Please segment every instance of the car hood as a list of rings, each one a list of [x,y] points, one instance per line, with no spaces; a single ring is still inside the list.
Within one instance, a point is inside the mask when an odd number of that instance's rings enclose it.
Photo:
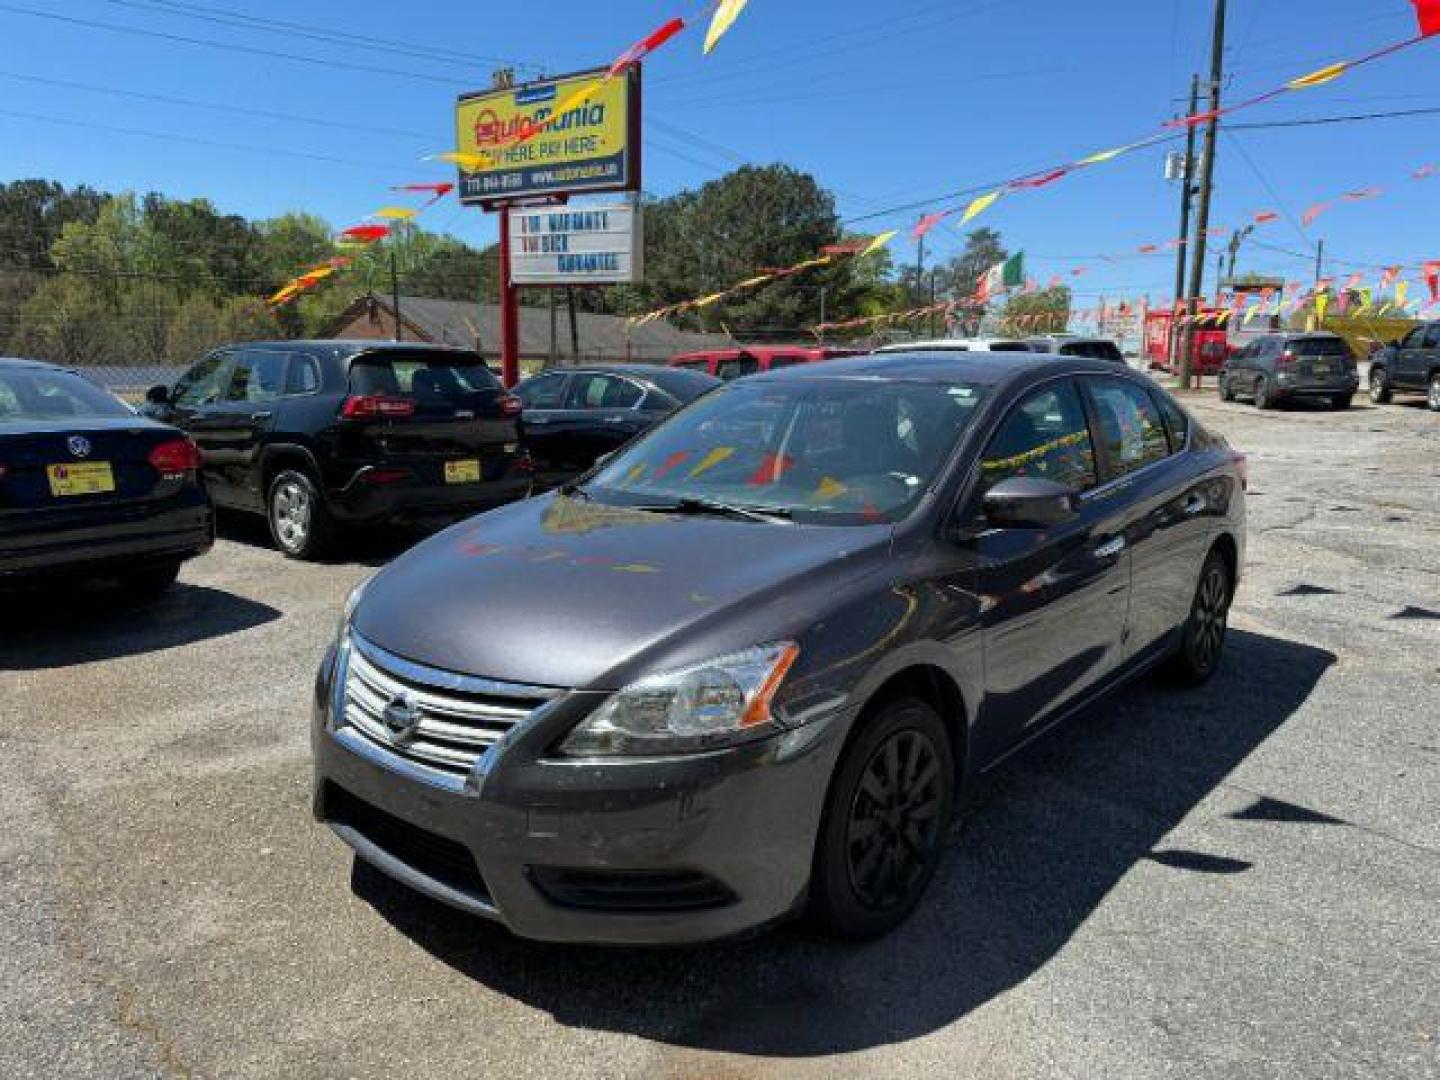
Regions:
[[[436,668],[505,681],[563,688],[615,689],[645,672],[687,663],[795,633],[801,611],[814,605],[799,598],[820,583],[813,572],[825,566],[824,583],[851,567],[856,574],[881,562],[889,548],[892,526],[879,524],[855,527],[752,523],[741,520],[649,513],[553,494],[483,514],[436,535],[394,562],[372,580],[356,610],[352,626],[365,639],[401,657]]]

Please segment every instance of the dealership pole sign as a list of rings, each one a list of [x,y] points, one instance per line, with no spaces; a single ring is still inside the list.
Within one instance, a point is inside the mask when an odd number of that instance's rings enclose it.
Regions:
[[[640,190],[640,70],[637,64],[617,77],[607,78],[605,68],[461,96],[456,111],[458,157],[486,161],[488,166],[469,172],[462,165],[458,190],[463,203],[487,206],[575,194]]]
[[[636,283],[643,278],[643,244],[641,208],[629,205],[594,206],[515,210],[509,216],[511,271],[514,284],[524,286],[553,285],[606,285]]]

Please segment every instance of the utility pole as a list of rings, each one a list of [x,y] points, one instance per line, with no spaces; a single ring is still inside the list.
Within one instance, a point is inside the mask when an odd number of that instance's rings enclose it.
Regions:
[[[1180,222],[1178,237],[1188,240],[1189,235],[1191,208],[1194,195],[1195,151],[1195,128],[1192,124],[1187,130],[1186,145],[1181,188]],[[1177,243],[1176,258],[1176,283],[1174,295],[1177,302],[1189,296],[1186,286],[1186,271],[1187,243]],[[1178,319],[1171,317],[1169,349],[1170,355],[1173,359],[1183,339]],[[1199,73],[1192,75],[1188,116],[1196,115],[1199,105]]]
[[[1324,240],[1322,238],[1317,241],[1314,282],[1317,290],[1323,277],[1323,268]]]
[[[574,290],[573,286],[566,285],[566,297],[568,308],[570,337],[572,349],[572,365],[577,365],[581,362],[578,325]]]
[[[1191,244],[1191,276],[1187,309],[1190,319],[1185,330],[1179,368],[1182,389],[1190,386],[1192,348],[1195,316],[1198,312],[1198,301],[1203,288],[1207,231],[1209,227],[1212,192],[1224,65],[1226,0],[1216,0],[1212,45],[1208,112],[1210,117],[1205,134],[1196,222]]]
[[[558,364],[557,301],[556,289],[552,288],[547,291],[549,315],[549,366],[553,368]]]
[[[403,341],[403,335],[397,265],[397,253],[393,242],[391,242],[389,256],[393,313],[394,319],[394,341]]]

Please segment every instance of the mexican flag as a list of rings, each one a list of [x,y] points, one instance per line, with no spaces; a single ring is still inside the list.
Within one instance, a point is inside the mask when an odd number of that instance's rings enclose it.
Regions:
[[[982,302],[987,301],[990,297],[1007,291],[1011,288],[1024,285],[1024,257],[1022,251],[989,268],[980,278],[977,286],[976,297]]]

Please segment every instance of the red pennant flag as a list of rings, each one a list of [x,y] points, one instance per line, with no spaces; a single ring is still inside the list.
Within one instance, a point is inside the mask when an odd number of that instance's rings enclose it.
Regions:
[[[1352,289],[1358,285],[1363,278],[1362,273],[1357,271],[1351,274],[1346,280],[1343,288],[1347,290]]]
[[[607,73],[606,78],[612,78],[620,74],[629,67],[635,64],[686,28],[686,22],[681,18],[675,18],[659,27],[648,36],[632,45],[613,62]]]
[[[1346,193],[1344,197],[1345,201],[1356,202],[1361,201],[1376,197],[1382,194],[1383,189],[1376,187],[1370,187]]]
[[[1421,36],[1428,36],[1440,34],[1440,0],[1412,0],[1415,6]]]
[[[1425,262],[1423,269],[1425,280],[1431,296],[1432,302],[1440,300],[1440,260]]]
[[[1214,110],[1166,121],[1164,126],[1183,129],[1192,128],[1211,121],[1215,119],[1221,114],[1221,110]]]
[[[1147,244],[1139,247],[1136,251],[1140,254],[1150,254],[1158,251],[1158,245],[1152,244]]]
[[[340,235],[347,238],[367,243],[371,243],[384,237],[389,234],[391,230],[388,226],[374,225],[362,225],[346,229]]]
[[[1326,211],[1330,208],[1331,204],[1327,202],[1313,205],[1305,211],[1302,217],[1302,226],[1308,227]]]
[[[1255,224],[1266,224],[1279,219],[1281,215],[1275,211],[1263,211],[1253,215],[1253,220]]]
[[[927,214],[921,217],[912,231],[912,239],[919,240],[952,212],[945,211]]]
[[[1046,287],[1048,289],[1053,289],[1059,287],[1063,280],[1062,274],[1054,274],[1049,280]]]
[[[1383,269],[1380,285],[1381,289],[1386,288],[1398,278],[1402,268],[1401,266],[1391,266]]]
[[[1012,181],[1009,185],[1012,189],[1037,189],[1048,185],[1067,175],[1069,168],[1063,168],[1032,177]]]
[[[429,193],[438,197],[442,197],[454,189],[454,183],[443,182],[445,183],[419,183],[395,185],[390,188],[391,191],[402,192]]]
[[[1206,230],[1206,236],[1213,238],[1221,238],[1225,236],[1229,230],[1224,227],[1213,227]]]
[[[1440,172],[1440,165],[1434,164],[1426,164],[1419,168],[1412,174],[1412,178],[1418,180],[1427,179],[1434,176],[1438,172]]]
[[[1071,271],[1072,276],[1078,277],[1083,275],[1088,272],[1088,267],[1077,267]]]

